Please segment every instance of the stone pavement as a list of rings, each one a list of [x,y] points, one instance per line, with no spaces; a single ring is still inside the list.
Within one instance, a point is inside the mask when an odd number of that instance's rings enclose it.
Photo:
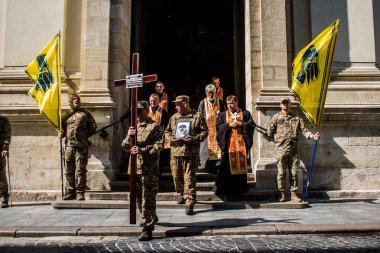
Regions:
[[[206,235],[210,236],[221,235],[262,235],[295,234],[351,233],[380,233],[380,199],[335,199],[331,200],[310,200],[310,208],[302,209],[196,209],[194,216],[186,216],[183,209],[161,209],[157,210],[159,221],[154,232],[154,236],[183,236]],[[140,234],[141,228],[136,225],[129,225],[129,209],[54,209],[47,203],[35,203],[15,203],[12,208],[0,209],[0,236],[13,237],[75,236],[135,236]],[[137,222],[140,217],[137,213]]]
[[[124,252],[144,253],[151,252],[259,252],[263,253],[276,252],[276,253],[313,252],[317,253],[324,252],[361,253],[380,252],[380,233],[375,234],[339,234],[327,235],[323,234],[273,235],[224,236],[199,236],[177,237],[156,237],[152,240],[148,242],[138,242],[137,237],[99,236],[86,237],[76,236],[63,236],[36,238],[25,237],[21,238],[5,237],[0,237],[0,252],[5,253],[79,253],[97,252],[95,253]]]

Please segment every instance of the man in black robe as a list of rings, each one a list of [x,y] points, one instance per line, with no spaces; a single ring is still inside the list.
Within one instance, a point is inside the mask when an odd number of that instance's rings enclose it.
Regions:
[[[246,163],[249,152],[253,144],[253,137],[255,124],[249,111],[238,108],[238,100],[236,96],[230,96],[226,99],[228,111],[220,113],[217,122],[217,140],[222,152],[221,164],[219,170],[214,188],[213,189],[214,193],[223,199],[228,199],[228,197],[233,196],[241,195],[247,191],[247,165]],[[239,133],[239,137],[241,142],[237,147],[245,146],[245,157],[239,157],[239,161],[242,160],[245,162],[245,173],[244,170],[244,165],[242,170],[231,173],[230,158],[230,142],[233,130]]]

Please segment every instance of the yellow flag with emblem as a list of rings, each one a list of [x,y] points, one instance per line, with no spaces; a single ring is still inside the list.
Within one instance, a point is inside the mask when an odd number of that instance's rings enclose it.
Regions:
[[[62,115],[61,112],[61,78],[60,74],[61,70],[60,53],[60,33],[58,33],[40,52],[34,61],[29,64],[25,70],[25,71],[34,83],[33,88],[28,92],[36,101],[39,107],[40,111],[53,126],[60,132],[62,131],[61,120]]]
[[[338,19],[323,31],[309,44],[299,52],[293,62],[292,85],[290,91],[300,100],[300,108],[318,132],[320,129],[330,76],[331,69],[340,20]]]

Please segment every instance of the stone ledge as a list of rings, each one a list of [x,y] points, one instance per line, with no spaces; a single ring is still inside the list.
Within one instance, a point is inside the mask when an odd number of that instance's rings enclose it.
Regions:
[[[19,227],[0,227],[0,237],[16,237],[16,231],[21,228]]]
[[[139,227],[81,227],[77,234],[79,235],[77,236],[135,236],[140,234],[141,232],[141,228]]]
[[[56,236],[76,236],[78,231],[81,227],[43,227],[35,226],[33,227],[22,227],[16,230],[15,233],[15,237],[37,237]]]
[[[235,227],[219,228],[214,228],[213,231],[213,235],[250,235],[254,234],[257,235],[261,234],[261,235],[265,234],[268,235],[273,234],[277,234],[277,228],[273,225],[252,225],[250,226]]]
[[[262,208],[295,209],[299,209],[308,208],[309,206],[308,202],[264,202],[242,201],[198,201],[194,208],[195,210],[204,209],[253,209]],[[128,209],[130,206],[128,201],[106,200],[92,200],[80,201],[72,200],[66,201],[60,200],[56,200],[51,203],[52,207],[59,209]],[[157,201],[156,205],[158,209],[184,209],[186,205],[180,205],[173,201]]]
[[[280,223],[279,225],[275,225],[279,234],[306,234],[329,233],[359,233],[380,232],[380,224],[288,224],[284,225]]]
[[[347,233],[376,233],[380,232],[380,224],[365,224],[280,224],[264,225],[234,226],[198,226],[188,227],[184,226],[178,227],[166,227],[157,225],[153,233],[153,237],[162,236],[160,237],[206,235],[210,236],[215,235],[261,235],[292,234],[324,234]],[[60,236],[136,236],[140,235],[142,228],[132,225],[128,226],[112,227],[87,226],[81,227],[37,227],[0,227],[0,237],[37,237]],[[1,233],[2,231],[6,231],[5,233]]]

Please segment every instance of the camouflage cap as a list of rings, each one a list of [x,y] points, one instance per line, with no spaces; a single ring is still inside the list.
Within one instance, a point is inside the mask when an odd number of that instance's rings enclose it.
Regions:
[[[284,97],[281,99],[281,103],[284,103],[282,102],[287,101],[290,105],[290,98],[286,97]]]
[[[174,101],[171,102],[175,103],[178,103],[185,102],[189,103],[189,96],[184,95],[180,95],[179,97],[178,95]]]
[[[138,101],[137,109],[144,109],[148,110],[149,109],[149,105],[147,101]]]

